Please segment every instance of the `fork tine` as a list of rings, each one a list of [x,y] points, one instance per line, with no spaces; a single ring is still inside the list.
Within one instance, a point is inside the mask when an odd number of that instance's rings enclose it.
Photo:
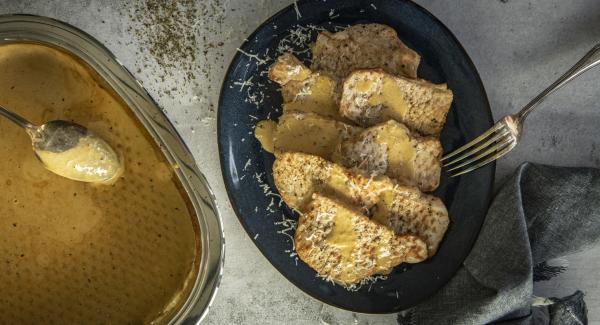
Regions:
[[[463,174],[467,173],[484,166],[489,163],[497,159],[498,159],[510,151],[514,148],[514,141],[510,143],[512,144],[502,150],[498,152],[494,155],[479,163],[452,175],[450,176],[452,177],[456,177]]]
[[[442,157],[441,161],[443,161],[452,157],[468,149],[486,138],[497,130],[503,127],[503,125],[498,123],[493,126],[485,132],[476,138],[464,145],[450,153]]]
[[[456,166],[455,166],[447,171],[450,172],[470,164],[479,160],[491,154],[492,152],[500,150],[504,148],[510,144],[513,140],[513,139],[509,137],[494,146],[493,146],[476,156],[467,160]]]
[[[443,165],[443,167],[447,167],[454,164],[483,150],[489,146],[489,145],[510,134],[509,130],[505,128],[500,128],[501,132],[492,137],[488,140],[482,144],[474,148],[455,159]]]

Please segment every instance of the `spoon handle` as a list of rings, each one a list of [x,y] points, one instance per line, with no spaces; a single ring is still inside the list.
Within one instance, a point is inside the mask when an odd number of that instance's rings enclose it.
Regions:
[[[0,104],[0,114],[21,127],[27,130],[29,130],[34,127],[32,126],[34,125],[22,117],[8,110],[2,106]]]

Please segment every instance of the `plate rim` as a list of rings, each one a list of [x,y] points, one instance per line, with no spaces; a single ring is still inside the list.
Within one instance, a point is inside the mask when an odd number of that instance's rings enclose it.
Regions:
[[[249,233],[248,226],[244,217],[235,201],[235,197],[227,182],[230,177],[226,172],[226,152],[223,141],[222,112],[221,108],[224,100],[224,91],[228,77],[234,69],[234,63],[244,54],[237,50],[230,62],[221,83],[217,109],[217,141],[221,174],[227,197],[232,209],[247,235],[269,264],[289,282],[303,293],[320,302],[334,307],[348,311],[374,315],[396,314],[402,310],[395,310],[380,312],[359,311],[326,301],[309,292],[286,276],[266,255],[265,251]],[[468,66],[474,73],[475,80],[481,90],[485,113],[490,128],[494,123],[493,114],[485,86],[474,63],[462,44],[447,26],[427,9],[411,0],[385,0],[399,2],[411,5],[434,21],[450,38],[462,53]],[[315,2],[310,0],[298,0],[273,14],[256,27],[254,31],[245,38],[238,48],[243,49],[262,30],[282,15],[290,10],[295,10],[295,5],[300,6],[306,3]],[[489,207],[492,202],[496,170],[496,160],[481,168],[491,171],[486,198],[485,206]],[[488,214],[481,217],[481,222],[469,243],[469,250],[461,264],[466,260],[473,248]],[[452,272],[447,282],[436,291],[430,295],[416,301],[412,306],[415,306],[434,295],[448,283],[456,274],[460,267]]]

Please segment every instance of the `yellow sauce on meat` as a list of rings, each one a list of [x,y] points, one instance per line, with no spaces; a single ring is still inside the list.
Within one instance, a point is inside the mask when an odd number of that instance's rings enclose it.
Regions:
[[[379,198],[380,199],[376,204],[372,211],[372,220],[386,227],[390,227],[390,217],[394,200],[394,195],[393,188],[380,193]],[[376,261],[377,273],[382,274],[388,274],[393,268],[394,262],[390,257],[391,246],[387,245],[381,245],[378,249],[376,257]],[[387,243],[394,234],[391,232],[384,232],[382,242]]]
[[[0,46],[0,103],[36,124],[59,119],[73,121],[93,131],[123,155],[126,168],[118,181],[110,186],[73,181],[47,171],[32,152],[30,139],[25,132],[5,119],[0,119],[0,267],[0,324],[133,324],[162,322],[181,306],[195,281],[185,281],[195,278],[199,249],[193,222],[193,213],[170,167],[152,139],[122,101],[85,65],[70,55],[43,45],[17,43]],[[42,153],[42,159],[48,162],[52,159]]]
[[[340,255],[340,265],[342,272],[338,278],[342,283],[353,283],[356,279],[350,275],[355,265],[355,258],[353,254],[357,243],[357,235],[352,221],[353,215],[349,210],[338,208],[333,218],[333,223],[331,231],[326,238],[327,243],[339,249]]]
[[[408,107],[404,99],[404,92],[402,88],[401,89],[391,76],[384,77],[382,86],[379,92],[371,96],[368,101],[371,106],[382,105],[382,114],[383,120],[393,119],[397,121],[402,121],[406,119],[408,112]]]
[[[392,205],[394,201],[394,194],[393,189],[389,189],[391,190],[382,191],[379,195],[380,200],[376,204],[373,210],[372,219],[382,225],[390,227],[390,223],[389,219],[392,209]]]
[[[255,129],[255,136],[264,150],[272,153],[276,151],[301,152],[319,156],[331,160],[338,149],[344,137],[346,131],[342,129],[339,122],[313,114],[284,114],[280,119],[279,123],[269,120],[259,121]]]
[[[308,113],[310,112],[319,114],[326,117],[332,118],[337,120],[341,120],[335,94],[336,82],[328,76],[318,74],[307,82],[293,83],[282,86],[286,88],[294,87],[295,91],[295,95],[292,101],[287,102],[283,104],[284,112],[291,112],[291,111]],[[300,83],[305,86],[299,86]]]
[[[343,134],[334,120],[323,118],[317,115],[311,114],[302,115],[302,118],[296,118],[297,115],[285,114],[281,118],[274,136],[274,145],[277,150],[301,152],[319,156],[324,158],[330,160],[333,154],[342,141]]]
[[[270,153],[274,153],[274,143],[273,139],[274,135],[277,125],[274,121],[268,120],[261,120],[256,126],[255,131],[255,135],[256,139],[260,142],[262,148],[266,151]]]
[[[387,149],[387,163],[388,165],[386,174],[400,181],[405,184],[411,184],[414,182],[416,151],[411,141],[408,130],[391,123],[386,123],[377,134],[375,141],[381,145],[385,145]]]
[[[349,188],[349,180],[347,175],[346,175],[341,167],[336,166],[331,169],[329,177],[325,183],[323,189],[324,193],[328,194],[332,196],[340,199],[344,202],[351,204],[353,203],[353,197],[354,191]]]

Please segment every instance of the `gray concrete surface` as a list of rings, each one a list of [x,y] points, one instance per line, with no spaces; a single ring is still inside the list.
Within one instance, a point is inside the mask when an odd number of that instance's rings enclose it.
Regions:
[[[153,60],[135,52],[145,46],[128,28],[134,24],[129,14],[133,13],[130,2],[70,0],[60,1],[42,1],[0,0],[0,13],[29,13],[53,17],[75,25],[102,41],[145,85],[174,122],[191,149],[216,194],[224,221],[227,244],[226,264],[222,286],[206,320],[207,324],[319,324],[384,324],[395,323],[394,315],[357,315],[323,305],[302,293],[281,276],[258,251],[244,232],[228,203],[219,169],[216,139],[216,110],[209,108],[215,105],[225,68],[244,37],[270,15],[289,4],[291,0],[271,0],[209,1],[224,9],[218,24],[210,17],[200,17],[195,29],[198,34],[225,43],[221,48],[207,50],[198,63],[210,67],[205,75],[197,72],[196,83],[185,82],[178,74],[161,83],[156,80],[158,68]],[[473,0],[448,1],[440,0],[418,0],[420,4],[427,8],[448,26],[462,43],[478,68],[489,96],[495,118],[515,111],[577,60],[595,43],[600,41],[600,2],[595,0],[534,0],[528,1],[506,0],[481,1]],[[498,163],[497,182],[501,182],[516,166],[525,161],[568,166],[600,166],[600,93],[599,89],[600,69],[585,75],[555,95],[529,118],[522,144]],[[569,271],[553,281],[537,284],[538,296],[564,296],[578,288],[586,292],[591,324],[600,322],[600,277],[596,271],[600,266],[600,246],[566,258],[570,264]],[[178,95],[165,95],[164,90],[174,86],[178,87]]]

